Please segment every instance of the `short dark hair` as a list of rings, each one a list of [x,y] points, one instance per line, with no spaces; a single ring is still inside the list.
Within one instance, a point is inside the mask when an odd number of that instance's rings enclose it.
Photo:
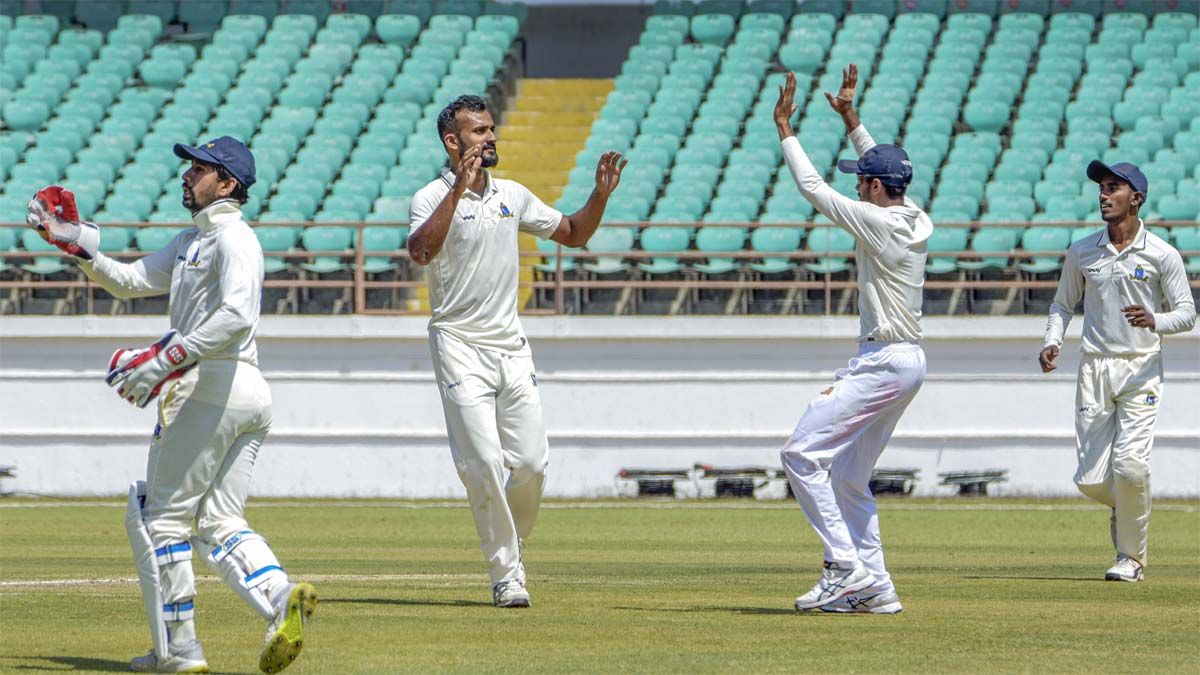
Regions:
[[[224,166],[218,165],[214,165],[215,170],[217,171],[218,177],[221,181],[230,180],[235,180],[237,186],[228,198],[236,200],[241,204],[246,204],[248,201],[248,188],[233,176]]]
[[[465,110],[469,112],[483,112],[488,110],[487,102],[482,97],[474,95],[462,95],[451,102],[442,109],[438,116],[437,122],[438,138],[442,139],[449,130],[456,129],[456,117],[459,112]]]
[[[884,183],[883,186],[888,197],[892,199],[902,199],[906,195],[907,186],[903,187],[891,186]]]

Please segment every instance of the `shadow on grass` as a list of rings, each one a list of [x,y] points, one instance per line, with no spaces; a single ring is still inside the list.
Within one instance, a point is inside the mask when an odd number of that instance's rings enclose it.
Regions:
[[[331,599],[321,598],[321,604],[359,604],[382,605],[415,606],[443,606],[466,607],[493,607],[493,603],[481,601],[461,600],[433,600],[411,599],[379,598],[361,598]]]
[[[11,666],[13,671],[29,671],[66,672],[70,670],[100,672],[130,672],[129,662],[98,658],[65,656],[15,656],[10,658],[14,660],[36,661],[46,662],[42,664],[20,664]],[[213,668],[211,672],[218,675],[222,673],[239,673],[243,671],[226,671]]]
[[[1038,576],[1006,575],[965,575],[959,578],[973,580],[1000,580],[1045,581],[1052,581],[1059,582],[1064,581],[1087,582],[1104,582],[1107,580],[1096,577],[1060,577]]]
[[[641,607],[618,606],[613,608],[619,610],[649,612],[670,612],[683,613],[716,612],[744,615],[816,615],[820,612],[801,612],[791,608],[761,607],[727,607],[705,606],[676,608]]]

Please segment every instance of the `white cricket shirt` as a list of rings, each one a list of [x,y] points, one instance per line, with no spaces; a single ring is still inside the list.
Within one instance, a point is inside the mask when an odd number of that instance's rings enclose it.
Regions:
[[[1161,351],[1161,335],[1188,331],[1196,324],[1196,312],[1181,256],[1173,247],[1150,231],[1139,220],[1139,230],[1128,247],[1120,252],[1112,245],[1107,227],[1074,243],[1067,251],[1056,295],[1050,309],[1043,346],[1061,346],[1065,330],[1081,297],[1084,302],[1084,323],[1082,331],[1082,353],[1108,356],[1155,353]],[[1141,305],[1154,315],[1155,329],[1130,327],[1121,310],[1129,305]],[[1165,303],[1170,311],[1161,311]]]
[[[857,242],[855,249],[860,319],[859,341],[871,339],[890,342],[920,340],[923,291],[927,253],[926,243],[933,230],[931,219],[906,196],[903,206],[882,207],[844,196],[826,184],[809,159],[795,136],[782,140],[784,157],[800,192],[817,210],[854,237]],[[860,156],[876,144],[861,124],[849,135]]]
[[[551,238],[562,220],[562,213],[548,206],[518,182],[494,178],[488,173],[482,196],[466,189],[459,201],[443,247],[427,266],[432,314],[428,329],[442,331],[477,347],[521,355],[532,353],[517,314],[517,295],[519,276],[518,231],[529,232],[543,239]],[[421,227],[452,189],[455,177],[449,169],[415,194],[410,207],[411,230],[415,231]]]
[[[264,270],[262,249],[251,228],[244,222],[239,204],[231,200],[219,200],[193,215],[194,227],[184,230],[162,249],[131,263],[121,263],[98,253],[92,262],[80,260],[79,264],[85,274],[117,298],[148,297],[169,292],[170,327],[180,333],[183,345],[196,358],[240,360],[258,366],[255,336],[259,319]]]

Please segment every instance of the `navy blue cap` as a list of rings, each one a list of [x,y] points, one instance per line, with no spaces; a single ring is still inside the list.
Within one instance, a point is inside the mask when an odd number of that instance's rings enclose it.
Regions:
[[[912,165],[906,152],[900,147],[889,144],[877,144],[856,160],[839,160],[838,165],[839,170],[845,173],[857,174],[861,176],[880,179],[885,185],[901,188],[907,187],[912,178]]]
[[[241,142],[229,136],[222,136],[197,147],[180,144],[174,145],[174,154],[183,159],[189,159],[223,167],[247,189],[256,182],[254,157],[249,149]]]
[[[1115,163],[1110,166],[1098,160],[1094,160],[1088,164],[1086,172],[1089,179],[1099,184],[1107,175],[1113,175],[1129,184],[1134,191],[1141,193],[1145,198],[1148,194],[1148,180],[1141,170],[1134,164],[1126,162]]]

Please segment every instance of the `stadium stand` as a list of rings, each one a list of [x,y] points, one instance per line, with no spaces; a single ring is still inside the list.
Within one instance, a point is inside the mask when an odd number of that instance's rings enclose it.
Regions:
[[[835,160],[853,153],[821,92],[836,91],[845,64],[858,63],[861,117],[877,141],[901,143],[913,158],[915,178],[908,192],[939,224],[928,269],[932,281],[1054,280],[1062,259],[1053,252],[1100,226],[1094,187],[1081,176],[1089,159],[1138,161],[1151,180],[1146,220],[1184,223],[1155,229],[1183,250],[1194,250],[1200,207],[1200,21],[1196,2],[1025,0],[805,0],[659,0],[614,80],[524,80],[513,90],[524,5],[466,0],[352,0],[342,3],[296,0],[69,0],[43,3],[46,15],[19,14],[24,3],[0,2],[0,222],[22,222],[29,194],[46,183],[64,182],[77,194],[82,210],[101,223],[153,223],[154,229],[105,228],[106,248],[135,256],[186,223],[178,201],[179,168],[171,144],[226,134],[245,139],[257,154],[259,179],[245,213],[257,221],[272,278],[343,281],[324,308],[347,309],[359,274],[413,280],[402,253],[410,196],[439,171],[445,158],[435,132],[436,111],[461,92],[486,94],[502,112],[500,175],[518,179],[568,213],[588,199],[597,156],[611,148],[627,153],[629,168],[588,251],[558,260],[555,245],[525,243],[545,257],[530,260],[540,282],[675,280],[666,312],[696,309],[691,285],[729,280],[810,282],[825,299],[852,270],[852,248],[799,196],[783,166],[771,113],[785,69],[799,75],[798,137],[835,188],[853,196],[854,180],[835,171]],[[75,278],[54,255],[0,259],[0,275],[25,280]],[[1013,311],[1038,294],[1008,291],[1002,304],[974,304],[980,293],[954,291],[931,311],[985,311]],[[39,240],[0,229],[0,253],[47,253]],[[716,299],[721,311],[754,311],[756,292],[726,289]],[[301,312],[310,293],[292,286],[274,309]],[[641,291],[631,303],[657,312]],[[625,311],[619,303],[584,311]],[[547,157],[575,157],[558,167]]]

